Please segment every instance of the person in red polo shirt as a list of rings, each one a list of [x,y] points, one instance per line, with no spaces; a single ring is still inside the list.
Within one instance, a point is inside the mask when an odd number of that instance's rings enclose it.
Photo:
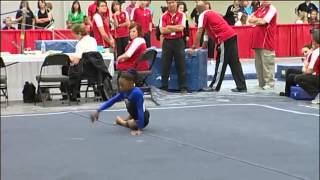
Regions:
[[[254,25],[253,34],[253,38],[252,47],[255,51],[255,66],[260,87],[265,90],[269,90],[274,88],[275,82],[274,78],[275,68],[275,60],[274,62],[275,54],[275,38],[277,22],[277,12],[276,8],[272,5],[270,1],[263,0],[260,8],[258,8],[256,12],[249,18],[248,22]]]
[[[181,93],[187,93],[186,75],[185,68],[185,53],[184,34],[183,32],[186,25],[186,15],[178,10],[177,5],[177,0],[166,0],[167,5],[168,9],[161,17],[159,27],[160,27],[160,31],[164,38],[162,46],[162,76],[161,74],[162,82],[161,89],[168,90],[168,82],[172,61],[174,58],[177,71],[178,79]]]
[[[121,5],[118,1],[114,1],[113,0],[111,9],[113,14],[112,16],[114,27],[115,27],[114,36],[116,40],[116,44],[117,54],[118,56],[123,54],[128,43],[129,29],[130,22],[128,14],[126,11],[122,11],[121,9]]]
[[[88,11],[88,16],[89,20],[88,21],[92,28],[93,26],[93,17],[97,11],[97,5],[99,1],[106,1],[104,0],[95,0],[95,1],[89,4],[88,6],[87,13]],[[105,14],[103,15],[109,18],[110,17],[109,14],[109,10],[107,6],[107,10]]]
[[[312,56],[310,64],[309,62],[309,67],[306,71],[306,72],[300,75],[295,76],[295,77],[294,81],[310,95],[314,97],[317,96],[315,101],[313,101],[317,104],[319,104],[320,83],[320,58],[319,54],[320,50],[320,30],[319,28],[315,28],[311,30],[312,36],[312,44],[314,49],[316,49],[312,52]]]
[[[144,8],[147,6],[145,5],[149,3],[148,1],[139,1],[139,7],[132,10],[130,17],[131,20],[141,25],[147,45],[147,47],[151,47],[151,40],[150,36],[152,31],[152,14],[150,10],[151,9]]]
[[[116,69],[119,71],[127,71],[131,69],[134,69],[138,71],[145,71],[149,69],[149,63],[146,61],[142,61],[138,63],[138,60],[143,53],[144,53],[147,48],[145,40],[142,37],[143,34],[141,25],[134,22],[130,24],[130,38],[131,40],[127,46],[125,50],[125,53],[121,55],[117,58],[117,62]]]
[[[93,33],[98,45],[105,47],[109,47],[110,45],[113,49],[115,46],[115,42],[111,34],[109,18],[103,15],[106,14],[108,7],[107,8],[107,3],[104,1],[99,1],[97,5],[97,11],[95,15],[93,17]]]
[[[221,15],[211,10],[206,10],[205,3],[206,5],[206,1],[198,1],[197,6],[198,12],[200,12],[197,35],[196,34],[196,39],[190,51],[191,54],[197,46],[198,47],[203,32],[206,32],[208,36],[214,39],[218,46],[220,50],[218,52],[216,72],[217,76],[215,81],[210,84],[209,89],[215,91],[219,91],[226,71],[227,65],[229,65],[235,82],[237,87],[230,91],[237,92],[246,92],[247,90],[245,78],[243,73],[241,64],[239,60],[237,40],[237,36],[235,32],[230,25],[228,25]]]

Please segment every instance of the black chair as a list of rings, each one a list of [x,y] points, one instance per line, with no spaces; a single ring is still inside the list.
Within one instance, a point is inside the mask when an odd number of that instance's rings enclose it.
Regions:
[[[156,104],[159,105],[154,99],[152,94],[151,91],[151,87],[147,82],[148,77],[152,74],[152,68],[154,64],[157,55],[157,51],[155,49],[151,48],[150,48],[146,50],[145,51],[139,58],[136,64],[136,67],[134,68],[137,68],[138,64],[144,61],[148,61],[149,63],[149,69],[144,71],[137,71],[138,75],[137,74],[136,86],[140,88],[144,93],[145,95],[149,95],[151,96],[151,100]],[[119,71],[116,73],[118,74],[117,78],[117,82],[118,84],[118,80],[121,75],[121,73],[123,72]],[[118,85],[118,90],[119,88],[119,83]]]
[[[157,51],[155,49],[149,48],[142,54],[138,60],[138,62],[148,61],[149,63],[149,69],[146,71],[138,71],[137,84],[137,86],[141,88],[143,91],[145,95],[149,95],[151,96],[151,100],[157,105],[159,105],[154,99],[152,94],[151,91],[151,87],[147,82],[148,77],[152,74],[152,69],[157,55]]]
[[[46,67],[51,66],[69,66],[70,60],[68,55],[62,54],[58,53],[60,54],[56,54],[48,55],[45,59],[41,67],[40,73],[41,74],[36,76],[36,79],[38,83],[38,90],[37,90],[44,107],[46,101],[48,97],[51,97],[51,95],[67,95],[68,99],[68,103],[70,106],[70,94],[68,89],[68,85],[69,77],[65,75],[62,75],[61,72],[54,74],[43,74],[43,71]],[[56,89],[60,89],[61,84],[65,85],[66,87],[67,92],[56,93],[44,92],[44,90],[53,88]]]
[[[88,96],[88,92],[94,92],[94,99],[97,100],[106,100],[113,96],[113,91],[111,83],[112,76],[109,73],[107,65],[104,60],[102,56],[99,52],[93,51],[91,52],[87,52],[82,54],[82,57],[78,66],[80,67],[81,71],[81,72],[78,77],[81,82],[80,85],[83,86],[87,86],[86,90],[84,91],[80,90],[80,92],[85,92],[85,99],[87,100]],[[90,86],[93,90],[89,91]],[[69,76],[70,78],[70,73]]]
[[[4,95],[6,102],[7,107],[9,103],[8,97],[7,82],[7,74],[6,65],[5,65],[3,60],[1,56],[0,58],[0,67],[1,71],[0,80],[0,97]],[[2,72],[3,70],[4,72],[4,73]]]

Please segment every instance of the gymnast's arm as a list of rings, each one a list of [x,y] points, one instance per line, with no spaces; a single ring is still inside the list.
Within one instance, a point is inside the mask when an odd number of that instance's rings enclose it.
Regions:
[[[97,110],[97,112],[100,112],[111,107],[112,106],[117,102],[122,101],[124,98],[124,94],[122,93],[118,93],[117,95],[112,97],[112,98],[100,105],[100,106]]]

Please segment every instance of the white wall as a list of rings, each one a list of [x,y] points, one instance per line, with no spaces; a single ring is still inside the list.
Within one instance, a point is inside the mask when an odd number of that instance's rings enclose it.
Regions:
[[[296,20],[296,15],[294,14],[294,10],[302,1],[284,1],[274,0],[273,3],[279,11],[279,23],[292,23]],[[53,3],[53,14],[56,24],[56,28],[65,28],[65,24],[67,13],[70,9],[72,1],[47,1]],[[1,1],[0,6],[1,4],[1,13],[17,10],[19,6],[20,1]],[[234,1],[210,1],[214,10],[222,14],[225,14],[227,7]],[[152,1],[151,7],[156,10],[154,16],[154,23],[157,23],[159,18],[161,14],[160,6],[166,5],[166,1]],[[38,10],[37,5],[37,1],[29,1],[30,7],[36,15]],[[189,11],[189,15],[195,6],[195,1],[186,1]],[[88,4],[93,1],[81,1],[81,8],[86,11]],[[8,16],[15,17],[15,13],[12,14],[1,16],[1,26],[3,26],[2,20]],[[111,1],[108,1],[109,8],[111,5]],[[122,6],[125,7],[128,2]]]

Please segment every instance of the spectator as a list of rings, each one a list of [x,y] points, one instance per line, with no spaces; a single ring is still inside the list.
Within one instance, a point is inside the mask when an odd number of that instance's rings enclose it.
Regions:
[[[125,53],[125,49],[128,43],[129,29],[130,23],[129,16],[126,11],[122,11],[121,8],[121,4],[117,1],[113,1],[112,3],[111,10],[113,14],[112,17],[114,23],[115,29],[114,35],[116,40],[117,57]]]
[[[249,19],[249,23],[254,24],[253,35],[252,49],[256,50],[255,51],[255,64],[257,75],[259,81],[259,85],[262,89],[267,90],[273,89],[275,84],[274,76],[275,66],[274,58],[275,56],[275,38],[277,23],[277,12],[276,8],[272,5],[270,1],[264,0],[261,5],[261,6]]]
[[[252,6],[250,4],[248,0],[241,0],[240,4],[241,2],[241,4],[239,12],[243,12],[241,13],[248,15],[245,17],[251,16],[249,15],[253,14],[254,10]]]
[[[98,2],[102,1],[106,3],[106,5],[107,5],[106,1],[104,0],[96,0],[90,4],[89,5],[87,10],[88,12],[87,14],[89,19],[89,23],[91,26],[93,30],[93,17],[96,13],[98,8],[97,7]],[[109,14],[109,10],[108,6],[106,6],[106,11],[106,12],[102,14],[100,14],[104,17],[108,19],[110,18]]]
[[[6,17],[3,21],[3,22],[5,25],[6,26],[1,29],[4,30],[14,30],[17,29],[12,26],[13,22],[11,18],[12,17]]]
[[[151,5],[151,0],[147,0],[149,1],[146,1],[146,9],[149,9],[151,13],[151,15],[153,18],[154,10],[150,5]]]
[[[131,15],[132,11],[136,6],[136,1],[131,0],[130,3],[126,8],[126,12],[130,15]]]
[[[224,17],[225,21],[226,20],[228,24],[233,26],[237,21],[238,19],[238,13],[240,9],[240,4],[238,0],[234,0],[234,3],[228,7],[227,11]]]
[[[80,2],[78,0],[74,0],[72,4],[71,11],[68,12],[67,28],[69,29],[73,26],[72,25],[76,24],[80,24],[84,23],[84,17],[86,16],[85,11],[84,13],[81,9]]]
[[[280,92],[279,96],[285,96],[289,97],[290,95],[290,90],[291,86],[292,86],[296,85],[294,81],[294,79],[296,75],[305,73],[308,68],[312,68],[308,66],[310,65],[312,54],[312,46],[311,44],[309,45],[305,45],[302,49],[302,54],[303,54],[305,58],[302,58],[303,62],[303,67],[300,71],[300,69],[287,69],[286,72],[285,76],[286,80],[285,86],[285,90],[284,92]]]
[[[152,24],[152,18],[151,11],[148,9],[146,9],[146,4],[149,2],[147,1],[139,1],[139,7],[132,10],[131,17],[130,19],[137,23],[141,25],[147,45],[147,47],[151,47],[151,40]]]
[[[52,18],[51,21],[51,25],[47,28],[50,29],[54,29],[55,26],[54,25],[53,8],[53,6],[51,2],[47,2],[47,4],[46,2],[48,14],[50,14]]]
[[[190,18],[194,21],[195,25],[196,27],[198,23],[199,13],[197,10],[196,6],[191,13]],[[195,2],[197,2],[196,0]]]
[[[228,65],[229,65],[234,79],[237,87],[230,91],[237,92],[247,92],[247,89],[245,79],[239,59],[238,50],[237,40],[237,36],[233,28],[228,25],[221,15],[211,10],[206,10],[205,1],[197,1],[197,8],[200,13],[199,19],[198,30],[196,35],[196,39],[190,51],[192,53],[199,43],[202,35],[205,30],[209,36],[215,39],[215,41],[218,45],[219,49],[218,53],[217,62],[218,66],[216,67],[217,75],[216,74],[217,81],[213,80],[210,85],[210,90],[216,91],[220,91],[223,79]]]
[[[305,12],[300,12],[298,18],[295,23],[296,24],[308,24],[308,20],[307,13]]]
[[[50,23],[52,19],[52,18],[51,14],[49,14],[47,9],[45,0],[38,0],[38,9],[39,9],[38,13],[36,17],[36,29],[47,29],[50,24]]]
[[[318,13],[316,10],[312,10],[310,16],[309,20],[308,21],[309,24],[319,24]]]
[[[161,89],[168,90],[168,81],[170,73],[172,62],[174,59],[177,72],[179,85],[181,93],[187,93],[186,75],[185,66],[185,48],[183,38],[183,33],[185,26],[186,18],[185,14],[178,11],[177,6],[177,0],[166,0],[168,11],[163,14],[161,18],[160,25],[160,31],[164,38],[162,46],[162,60]]]
[[[162,17],[162,16],[161,16],[159,20],[159,23],[157,27],[156,28],[156,38],[159,42],[160,40],[160,46],[162,47],[163,40],[163,36],[160,31],[160,24]],[[161,6],[161,10],[162,14],[163,15],[168,9],[167,6]]]
[[[117,58],[117,64],[116,69],[122,71],[126,71],[130,69],[135,69],[138,71],[144,71],[149,69],[149,65],[147,61],[138,62],[140,56],[144,53],[147,48],[146,43],[143,37],[143,33],[141,25],[133,22],[130,26],[130,43],[127,45],[125,53],[121,55]]]
[[[184,40],[185,46],[186,48],[189,40],[190,29],[189,28],[189,23],[187,19],[186,20],[186,26],[184,30]],[[178,4],[178,10],[183,13],[187,16],[186,14],[187,12],[187,6],[185,2],[181,1],[179,1]]]
[[[299,14],[301,12],[306,12],[308,16],[309,19],[312,10],[316,10],[318,13],[318,8],[310,1],[312,0],[305,0],[305,2],[300,4],[297,9],[297,13]]]
[[[296,76],[294,80],[296,84],[297,84],[302,88],[310,95],[314,97],[317,96],[314,102],[314,103],[319,104],[320,98],[319,100],[320,84],[320,59],[319,54],[320,50],[319,46],[320,42],[320,32],[319,28],[311,30],[312,36],[312,40],[313,48],[315,49],[312,53],[311,61],[310,62],[307,70],[302,74]]]
[[[253,0],[251,3],[252,8],[253,6],[253,12],[255,12],[260,6],[260,1],[258,0]]]
[[[215,50],[215,43],[214,39],[213,39],[210,37],[207,38],[209,39],[204,39],[204,35],[201,39],[200,42],[201,45],[202,43],[202,48],[206,49],[207,47],[208,51],[208,60],[209,62],[213,62]],[[205,1],[205,9],[207,10],[211,10],[211,5],[209,1]],[[204,32],[203,36],[204,34],[205,34]]]
[[[248,22],[248,15],[246,13],[242,13],[244,14],[241,14],[241,16],[239,20],[235,23],[235,26],[243,26],[248,25],[247,20]]]
[[[24,0],[22,0],[20,3],[19,11],[17,12],[16,17],[16,21],[18,24],[18,29],[22,29],[22,25],[25,25],[25,29],[33,29],[33,28],[35,21],[35,17],[31,9],[30,10],[29,2]],[[23,19],[23,14],[27,15],[26,16],[25,21],[25,23]]]
[[[104,47],[109,47],[110,45],[113,49],[115,47],[115,43],[113,38],[111,34],[109,18],[106,17],[108,10],[107,2],[103,1],[98,1],[97,6],[97,11],[93,17],[93,34],[97,41],[97,44]]]
[[[84,24],[87,32],[89,35],[92,31],[92,27],[91,29],[89,18],[88,16],[84,16]]]

